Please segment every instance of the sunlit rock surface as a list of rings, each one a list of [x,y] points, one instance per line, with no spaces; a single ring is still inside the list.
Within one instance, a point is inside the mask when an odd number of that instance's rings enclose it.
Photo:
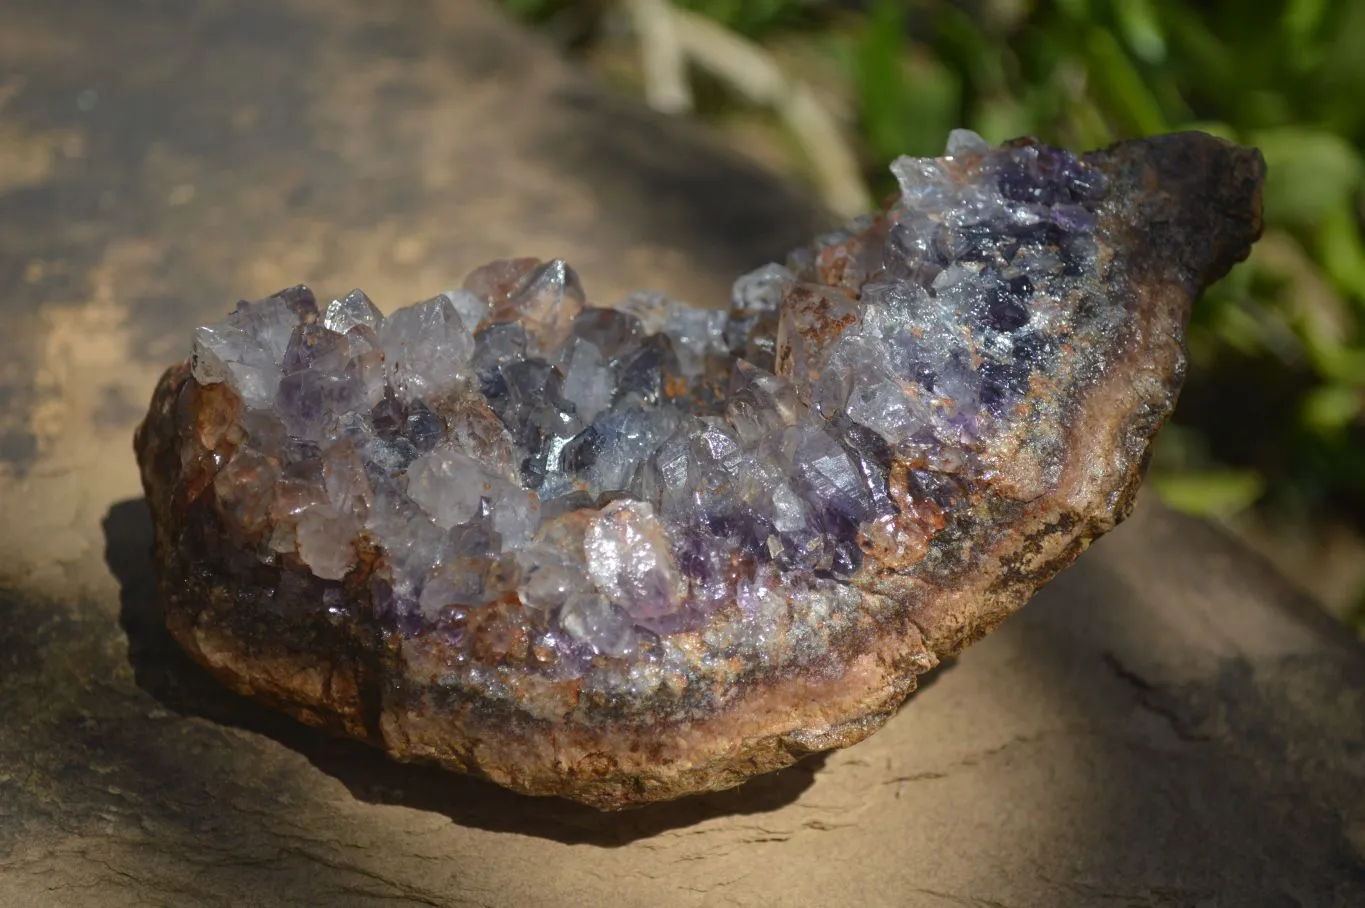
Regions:
[[[400,758],[436,761],[516,788],[615,807],[727,786],[820,749],[850,744],[880,727],[926,669],[990,629],[1128,512],[1150,439],[1172,408],[1183,371],[1183,329],[1194,296],[1246,254],[1259,232],[1260,155],[1195,133],[1129,143],[1081,157],[1029,141],[993,149],[971,133],[954,132],[945,157],[896,161],[900,193],[886,209],[737,280],[728,313],[644,292],[602,308],[566,262],[517,259],[482,266],[455,289],[384,314],[360,289],[328,302],[301,286],[238,307],[222,322],[196,330],[189,359],[162,378],[136,446],[153,512],[168,625],[184,646],[231,685],[305,719],[378,744]]]

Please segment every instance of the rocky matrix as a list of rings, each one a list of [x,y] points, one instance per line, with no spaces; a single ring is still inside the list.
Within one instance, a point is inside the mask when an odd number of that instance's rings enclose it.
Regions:
[[[902,191],[886,209],[737,280],[728,313],[641,292],[608,309],[593,305],[567,262],[517,259],[482,266],[457,289],[385,314],[359,289],[325,302],[301,286],[238,307],[222,322],[196,330],[190,360],[165,375],[136,443],[154,515],[168,625],[185,647],[231,685],[307,720],[376,743],[400,758],[434,760],[533,793],[557,793],[608,808],[727,786],[816,750],[853,743],[877,728],[938,658],[983,634],[1128,512],[1147,444],[1172,407],[1183,367],[1182,332],[1193,296],[1243,256],[1259,231],[1260,156],[1200,135],[1183,135],[1117,146],[1082,158],[1029,141],[995,149],[959,130],[940,159],[901,159],[892,166]]]

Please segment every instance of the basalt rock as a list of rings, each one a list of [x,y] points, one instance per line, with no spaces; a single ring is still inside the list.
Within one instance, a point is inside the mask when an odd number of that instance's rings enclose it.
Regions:
[[[853,744],[879,728],[936,662],[986,633],[1130,511],[1150,441],[1173,407],[1184,370],[1184,327],[1196,296],[1246,254],[1260,232],[1260,155],[1203,135],[1184,134],[1126,143],[1080,157],[1027,140],[992,149],[971,133],[956,132],[943,158],[896,161],[900,192],[884,210],[737,280],[728,311],[692,308],[656,294],[638,294],[609,309],[593,306],[566,262],[513,259],[478,268],[460,288],[385,315],[359,289],[325,303],[301,286],[238,307],[223,322],[197,330],[190,358],[163,376],[135,444],[154,519],[161,592],[172,635],[227,685],[306,721],[375,744],[399,759],[435,762],[531,794],[557,794],[609,809],[727,787],[816,751]]]

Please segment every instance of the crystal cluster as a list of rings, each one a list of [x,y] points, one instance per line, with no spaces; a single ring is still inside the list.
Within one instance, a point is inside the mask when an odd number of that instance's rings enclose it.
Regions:
[[[593,306],[566,262],[513,259],[481,266],[452,291],[385,314],[360,290],[323,302],[302,286],[250,303],[195,333],[190,360],[165,374],[135,442],[155,522],[168,627],[189,652],[235,687],[305,719],[375,743],[395,755],[479,773],[526,792],[563,794],[609,808],[727,786],[810,752],[854,743],[887,719],[925,670],[989,630],[1129,511],[1152,436],[1172,409],[1183,372],[1183,330],[1194,296],[1246,254],[1259,232],[1260,155],[1196,133],[1125,143],[1080,157],[1026,139],[997,148],[959,130],[940,159],[899,159],[892,168],[902,190],[885,208],[737,280],[728,310],[693,308],[656,293],[638,293],[610,307]]]
[[[1024,401],[1034,372],[1047,370],[1072,335],[1123,317],[1120,304],[1078,313],[1075,286],[1096,273],[1095,206],[1106,194],[1104,177],[1065,152],[1034,145],[994,151],[970,133],[954,133],[946,158],[896,161],[901,193],[873,242],[849,250],[848,239],[869,233],[872,217],[821,240],[804,261],[763,267],[736,282],[731,311],[695,309],[656,294],[639,294],[612,308],[590,306],[575,272],[563,261],[505,260],[479,268],[458,289],[384,315],[360,289],[321,305],[303,286],[239,306],[225,321],[196,331],[190,367],[199,385],[226,383],[244,402],[235,449],[213,481],[226,522],[259,542],[259,558],[297,557],[316,577],[341,581],[370,547],[384,554],[371,582],[389,617],[412,633],[439,626],[457,646],[468,646],[470,612],[513,601],[536,644],[536,668],[555,674],[580,672],[597,656],[631,658],[672,632],[702,627],[716,611],[729,610],[719,623],[743,624],[747,605],[776,592],[829,589],[856,578],[867,555],[898,558],[911,570],[979,467],[974,455]],[[828,251],[844,257],[839,282],[818,281]]]

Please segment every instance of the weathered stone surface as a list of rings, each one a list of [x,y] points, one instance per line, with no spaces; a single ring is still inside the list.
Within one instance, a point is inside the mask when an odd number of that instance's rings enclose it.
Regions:
[[[236,690],[409,759],[431,761],[534,794],[557,794],[608,809],[732,786],[806,754],[857,742],[885,723],[925,671],[985,633],[1129,512],[1150,439],[1172,409],[1183,373],[1183,327],[1197,293],[1246,254],[1260,230],[1260,155],[1196,133],[1123,144],[1082,158],[1029,141],[998,149],[958,132],[946,158],[897,161],[902,193],[887,209],[792,255],[787,273],[772,266],[741,279],[728,321],[658,298],[633,312],[589,306],[579,278],[563,260],[494,263],[472,274],[462,291],[379,315],[357,298],[321,306],[301,286],[238,308],[223,323],[198,330],[191,359],[162,379],[136,445],[156,529],[162,592],[173,636]],[[513,454],[486,463],[457,429],[471,402],[495,414]],[[773,375],[742,358],[763,331],[746,299],[767,282],[777,296]],[[728,396],[701,390],[707,355],[738,358]]]
[[[854,891],[863,906],[1034,905],[1365,904],[1365,655],[1318,610],[1222,534],[1140,498],[1133,515],[995,632],[940,668],[876,736],[723,792],[606,814],[554,798],[525,798],[467,776],[389,760],[377,749],[333,738],[227,692],[167,635],[152,573],[150,524],[128,438],[166,364],[243,289],[303,282],[341,292],[361,272],[380,300],[419,300],[481,262],[523,254],[572,260],[595,295],[614,300],[643,285],[689,300],[723,300],[732,277],[781,254],[818,228],[796,193],[719,153],[695,132],[603,96],[484,4],[242,0],[229,4],[10,0],[0,34],[0,273],[12,276],[0,301],[0,503],[0,904],[17,908],[223,908],[240,905],[359,908],[843,904]]]

